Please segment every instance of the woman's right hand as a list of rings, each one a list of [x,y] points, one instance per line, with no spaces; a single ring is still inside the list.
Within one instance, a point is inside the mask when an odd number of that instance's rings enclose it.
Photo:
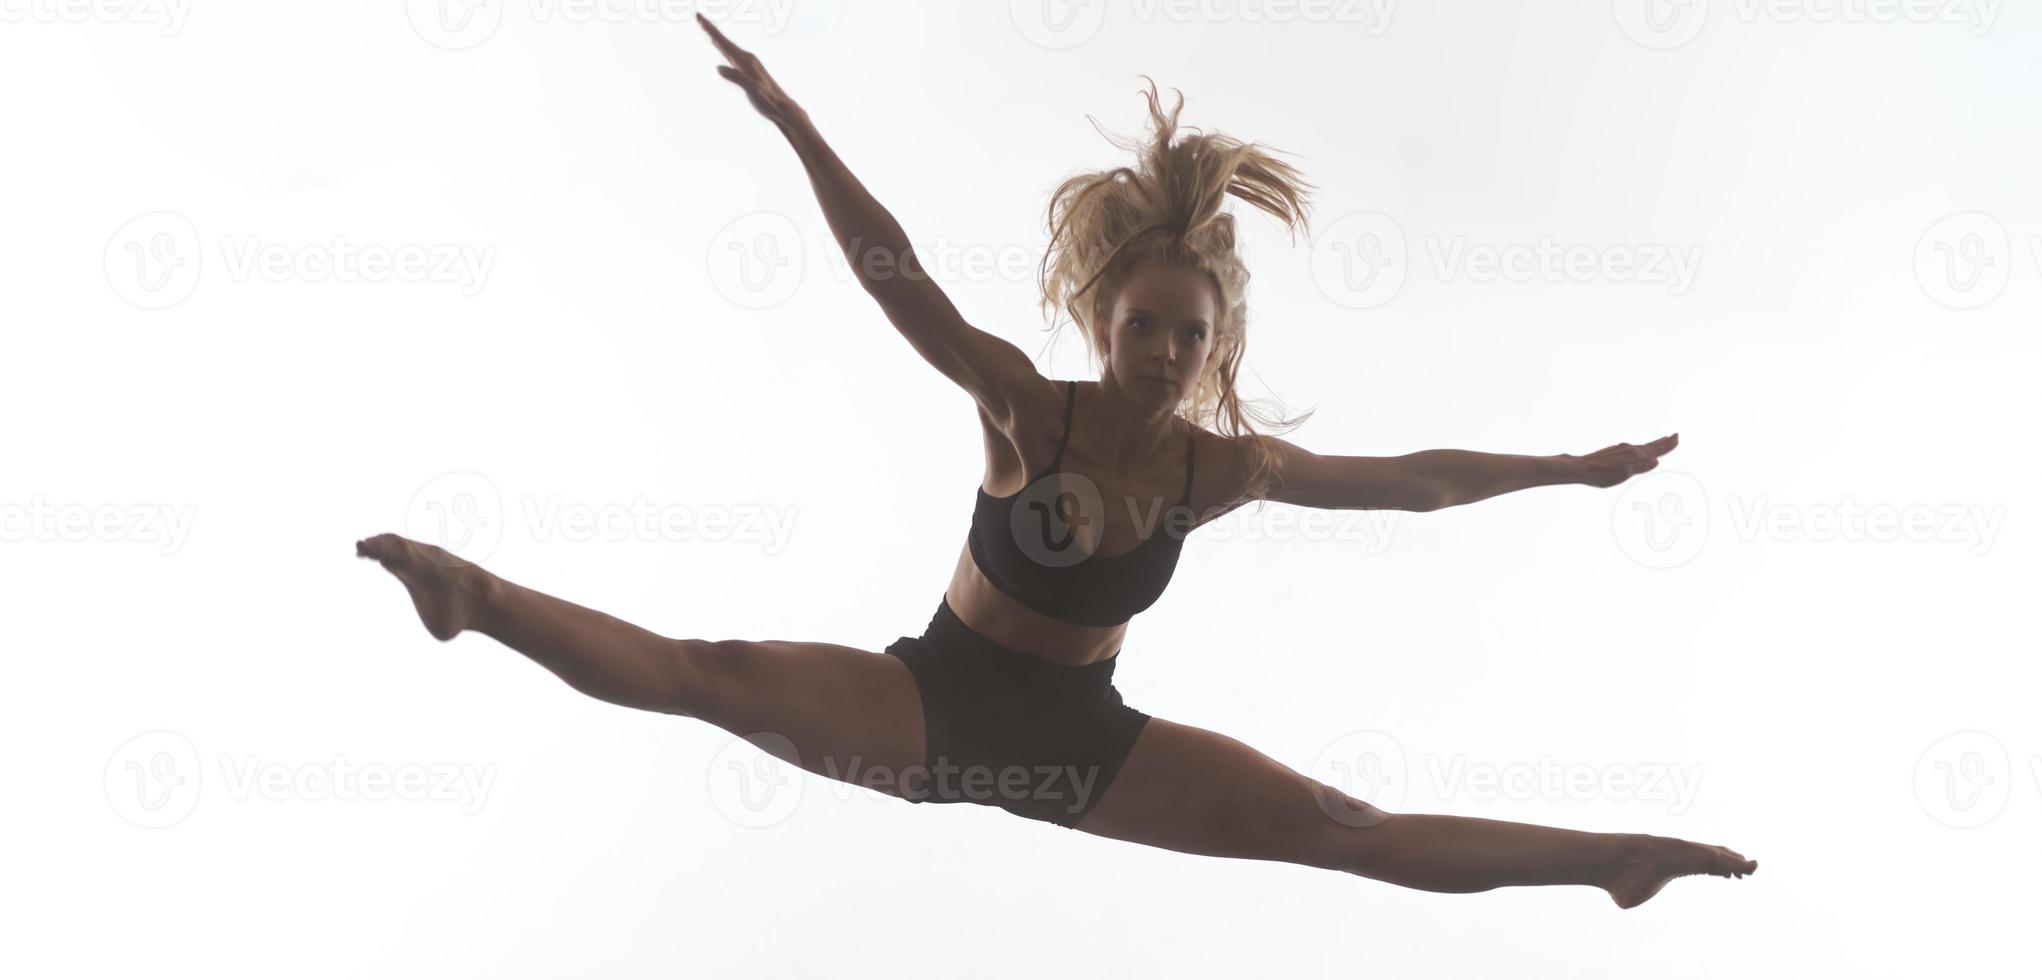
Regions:
[[[730,64],[717,67],[718,73],[745,91],[755,109],[768,119],[785,129],[788,125],[807,121],[805,112],[788,97],[765,69],[757,56],[737,46],[703,15],[698,12],[695,18]]]

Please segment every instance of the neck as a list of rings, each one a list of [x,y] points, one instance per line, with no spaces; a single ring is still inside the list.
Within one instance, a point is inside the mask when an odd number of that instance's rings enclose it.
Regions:
[[[1095,425],[1101,446],[1108,453],[1117,477],[1138,463],[1152,456],[1173,433],[1174,406],[1135,399],[1109,371],[1102,376],[1100,383],[1102,410]]]

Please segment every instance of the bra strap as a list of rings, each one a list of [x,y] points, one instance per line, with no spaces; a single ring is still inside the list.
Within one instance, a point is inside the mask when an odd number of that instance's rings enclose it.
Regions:
[[[1049,472],[1056,472],[1060,467],[1061,461],[1071,434],[1074,416],[1076,389],[1074,380],[1066,380],[1067,394],[1067,404],[1064,422],[1064,430]]]

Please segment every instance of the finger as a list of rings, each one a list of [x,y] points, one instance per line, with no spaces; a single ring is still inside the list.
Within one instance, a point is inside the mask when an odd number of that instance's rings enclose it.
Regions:
[[[696,18],[699,24],[703,27],[719,50],[728,59],[735,64],[746,52],[731,41],[711,22],[704,16],[698,12]]]
[[[727,66],[717,66],[718,73],[750,95],[757,95],[757,82],[738,70]]]

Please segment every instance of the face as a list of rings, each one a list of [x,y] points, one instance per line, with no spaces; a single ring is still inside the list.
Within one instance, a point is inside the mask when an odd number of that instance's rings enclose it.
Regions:
[[[1190,395],[1214,347],[1214,327],[1219,308],[1214,288],[1202,273],[1189,269],[1145,262],[1122,286],[1114,302],[1107,337],[1109,371],[1133,399],[1171,407]]]

